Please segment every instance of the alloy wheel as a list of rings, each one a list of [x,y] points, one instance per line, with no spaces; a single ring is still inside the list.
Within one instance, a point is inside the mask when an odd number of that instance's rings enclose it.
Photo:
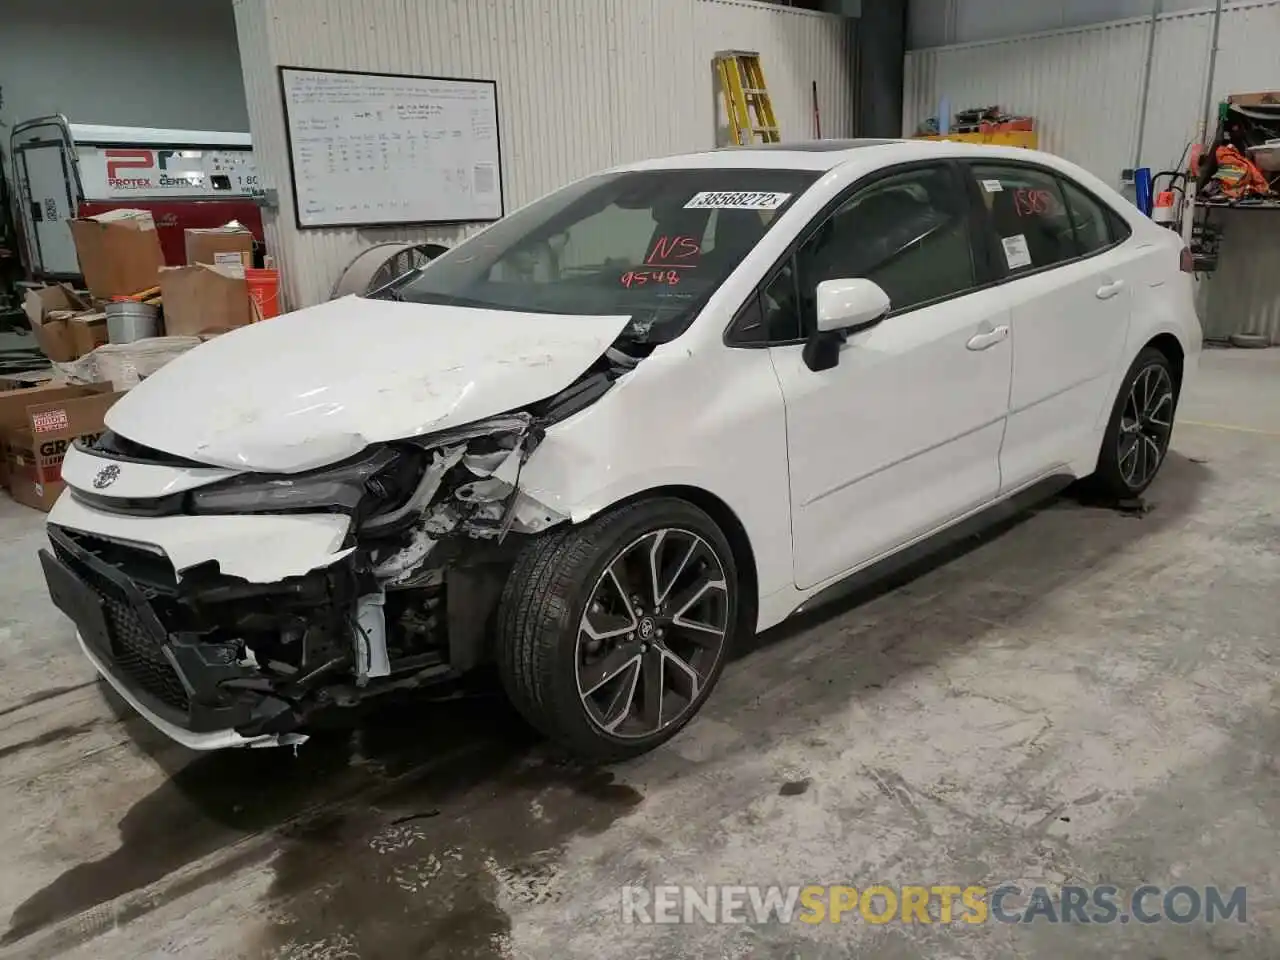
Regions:
[[[632,739],[653,735],[679,720],[696,704],[724,652],[733,606],[723,563],[707,540],[692,530],[665,527],[645,534],[615,553],[594,586],[579,624],[575,660],[578,692],[591,723],[615,738]]]
[[[1140,490],[1154,477],[1167,451],[1171,434],[1174,405],[1174,390],[1168,371],[1163,365],[1154,362],[1139,372],[1134,380],[1122,410],[1118,442],[1117,461],[1122,479],[1133,490]]]

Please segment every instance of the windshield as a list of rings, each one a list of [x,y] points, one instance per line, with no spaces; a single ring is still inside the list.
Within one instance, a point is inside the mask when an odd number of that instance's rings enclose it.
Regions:
[[[509,216],[384,290],[380,295],[411,302],[578,315],[626,315],[632,317],[624,337],[646,343],[667,342],[683,332],[706,300],[763,236],[780,213],[820,176],[818,172],[763,169],[639,170],[601,175],[577,182]]]

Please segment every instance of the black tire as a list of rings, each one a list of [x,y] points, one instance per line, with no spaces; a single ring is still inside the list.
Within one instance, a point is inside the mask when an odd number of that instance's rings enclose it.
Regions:
[[[534,727],[579,758],[590,762],[611,762],[646,753],[671,738],[698,712],[720,676],[739,627],[742,600],[735,559],[724,533],[706,513],[684,500],[665,497],[625,504],[580,525],[551,532],[529,543],[517,559],[502,594],[497,615],[496,657],[501,681],[513,704]],[[676,719],[663,723],[663,702],[657,706],[658,728],[648,735],[615,735],[605,730],[589,711],[579,672],[585,650],[580,646],[588,602],[598,611],[597,589],[622,556],[649,537],[660,537],[659,531],[688,533],[714,551],[724,578],[724,630],[718,653],[699,681]],[[635,705],[636,685],[633,681],[626,711]],[[638,642],[635,633],[614,642]],[[647,661],[637,659],[634,669],[639,673]],[[664,670],[668,662],[659,654],[659,662]]]
[[[1180,387],[1176,373],[1166,355],[1155,347],[1146,347],[1137,356],[1126,375],[1114,404],[1104,436],[1096,471],[1088,480],[1094,493],[1113,499],[1135,498],[1145,491],[1158,473],[1167,455]],[[1160,416],[1168,425],[1160,438],[1139,425],[1139,433],[1148,434],[1149,439],[1138,438],[1135,442],[1142,443],[1139,453],[1126,453],[1122,446],[1122,433],[1133,434],[1131,395],[1139,381],[1149,377],[1167,382],[1170,398],[1160,409]],[[1128,461],[1128,456],[1155,456],[1149,443],[1155,443],[1159,448],[1159,455],[1150,469],[1135,471],[1133,464]]]

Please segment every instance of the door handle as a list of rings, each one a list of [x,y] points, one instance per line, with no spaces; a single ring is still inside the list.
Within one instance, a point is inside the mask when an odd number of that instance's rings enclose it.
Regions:
[[[1096,294],[1097,298],[1103,300],[1109,299],[1119,294],[1125,285],[1123,280],[1117,280],[1105,284],[1097,289]]]
[[[967,348],[972,351],[979,351],[987,349],[1006,339],[1009,334],[1009,326],[1001,325],[990,330],[976,334],[967,341]]]

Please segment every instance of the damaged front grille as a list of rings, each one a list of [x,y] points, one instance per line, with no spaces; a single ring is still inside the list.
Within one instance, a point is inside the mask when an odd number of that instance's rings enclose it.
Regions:
[[[178,515],[183,513],[186,499],[185,493],[177,493],[155,498],[131,498],[109,497],[70,487],[70,492],[73,499],[96,510],[128,516],[157,517]]]
[[[149,635],[131,605],[119,601],[95,587],[95,592],[103,598],[112,640],[112,651],[117,666],[141,687],[170,707],[186,712],[190,705],[189,697],[177,674],[159,646]]]
[[[95,438],[87,438],[76,441],[76,445],[84,451],[98,456],[128,462],[181,468],[186,467],[206,468],[210,465],[167,453],[130,440],[108,429]]]
[[[169,707],[185,713],[190,707],[189,694],[165,654],[158,640],[146,626],[138,609],[121,588],[77,557],[55,540],[53,544],[55,553],[60,561],[73,568],[102,602],[108,628],[111,650],[99,652],[109,654],[116,668],[137,686]],[[114,544],[117,550],[127,549]]]

